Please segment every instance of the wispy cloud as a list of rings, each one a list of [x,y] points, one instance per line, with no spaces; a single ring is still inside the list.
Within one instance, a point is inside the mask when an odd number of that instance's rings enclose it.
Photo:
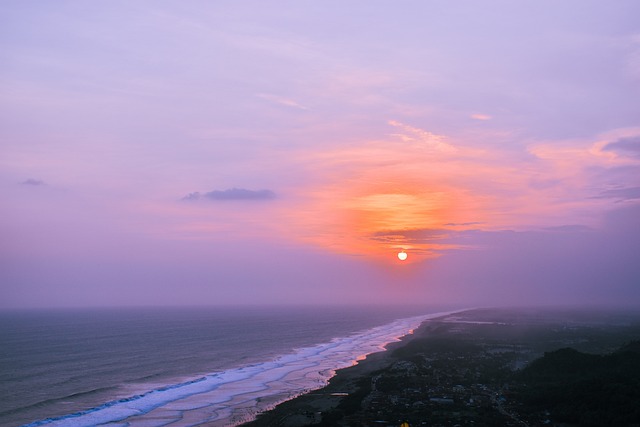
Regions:
[[[46,185],[44,182],[44,181],[37,179],[30,178],[20,183],[23,185],[35,186],[39,186]]]
[[[416,142],[421,143],[425,146],[436,150],[448,152],[455,151],[456,148],[446,142],[444,137],[419,128],[408,125],[391,119],[388,124],[401,130],[402,132],[394,135],[406,142]]]
[[[605,151],[620,152],[626,154],[631,154],[640,155],[640,135],[634,136],[621,138],[610,143],[606,145],[602,150]]]
[[[615,199],[619,201],[627,201],[631,200],[640,199],[640,187],[632,187],[628,188],[623,188],[607,190],[602,192],[597,196],[592,197],[594,198],[607,199]]]
[[[481,225],[485,223],[481,222],[477,222],[471,221],[473,222],[454,223],[449,223],[443,224],[446,226],[459,227],[463,227],[475,225]]]
[[[276,198],[276,194],[272,191],[267,189],[257,190],[251,190],[239,188],[231,188],[233,189],[221,190],[214,190],[206,193],[194,192],[189,194],[183,198],[183,200],[192,201],[202,200],[223,201],[234,201],[247,200],[252,201],[271,200]]]
[[[633,131],[625,130],[593,138],[522,143],[509,146],[485,144],[485,148],[479,150],[477,139],[484,140],[483,134],[457,139],[392,120],[387,123],[399,131],[384,139],[365,141],[330,150],[301,153],[297,160],[314,176],[315,187],[298,194],[302,205],[296,206],[284,233],[296,234],[303,239],[340,252],[387,256],[393,250],[404,248],[427,258],[467,246],[446,238],[471,229],[488,232],[550,229],[570,223],[585,227],[597,226],[598,218],[618,200],[635,200],[640,197],[640,182],[632,167],[638,163],[635,157],[604,150],[611,141],[617,141],[619,152],[634,148]]]
[[[291,99],[271,94],[261,93],[256,95],[257,97],[279,105],[296,109],[303,110],[309,110],[309,108]]]
[[[556,232],[571,233],[575,233],[592,231],[593,229],[589,227],[582,225],[560,225],[562,226],[546,227],[545,226],[544,230]]]
[[[475,120],[486,121],[491,120],[492,118],[492,116],[485,114],[475,113],[477,114],[472,114],[470,117]]]

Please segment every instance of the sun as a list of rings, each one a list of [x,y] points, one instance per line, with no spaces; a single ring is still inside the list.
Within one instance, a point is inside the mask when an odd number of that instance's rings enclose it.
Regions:
[[[397,254],[398,258],[402,261],[406,260],[408,256],[406,252],[403,250]]]

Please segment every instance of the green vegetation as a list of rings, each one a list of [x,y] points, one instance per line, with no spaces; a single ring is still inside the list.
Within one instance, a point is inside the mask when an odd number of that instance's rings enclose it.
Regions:
[[[543,357],[534,361],[520,373],[515,378],[522,382],[519,399],[523,402],[525,409],[532,412],[548,411],[554,420],[586,426],[621,426],[640,423],[640,350],[640,341],[633,341],[614,353],[606,355],[597,355],[581,353],[571,348],[565,348],[546,353]]]

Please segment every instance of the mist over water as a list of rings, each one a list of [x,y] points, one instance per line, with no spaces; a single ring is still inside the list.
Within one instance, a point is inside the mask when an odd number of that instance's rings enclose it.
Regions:
[[[235,381],[240,372],[229,369],[253,366],[254,372],[243,371],[243,376],[273,375],[272,366],[265,365],[283,356],[315,359],[302,375],[308,377],[323,360],[329,360],[328,370],[332,368],[331,363],[349,363],[355,351],[372,352],[368,345],[378,345],[375,340],[389,340],[386,335],[400,332],[382,329],[364,336],[360,340],[334,341],[339,337],[345,337],[389,323],[396,319],[436,312],[440,310],[411,307],[366,308],[362,307],[322,307],[226,308],[171,309],[114,309],[34,312],[5,312],[0,315],[0,391],[5,398],[0,403],[0,424],[15,426],[89,410],[119,399],[126,399],[177,384],[204,387],[203,377],[213,373],[227,371],[227,380],[216,377],[215,382]],[[307,379],[307,384],[324,378]],[[303,357],[300,349],[310,349]],[[344,354],[337,356],[342,345]]]

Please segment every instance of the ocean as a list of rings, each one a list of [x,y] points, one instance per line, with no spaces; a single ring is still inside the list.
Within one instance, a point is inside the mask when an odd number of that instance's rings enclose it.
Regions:
[[[0,425],[7,426],[167,426],[233,426],[252,419],[258,412],[268,409],[279,402],[324,385],[337,369],[352,365],[357,360],[406,334],[444,308],[392,307],[226,307],[222,308],[109,309],[40,311],[16,311],[0,313]]]

